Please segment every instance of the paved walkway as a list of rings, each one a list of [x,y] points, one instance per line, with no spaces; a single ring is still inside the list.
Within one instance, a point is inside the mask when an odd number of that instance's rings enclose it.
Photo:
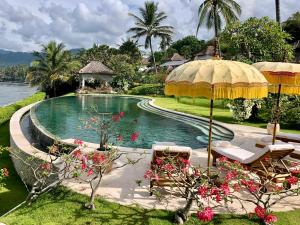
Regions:
[[[101,196],[110,201],[111,201],[126,205],[137,204],[145,208],[156,208],[173,210],[183,206],[185,202],[184,199],[176,198],[168,198],[170,202],[158,202],[154,197],[149,197],[149,181],[143,179],[144,172],[148,169],[151,158],[151,150],[138,149],[134,150],[129,148],[120,148],[121,151],[126,151],[133,152],[129,155],[134,158],[136,157],[140,157],[138,153],[144,152],[146,153],[144,157],[140,162],[133,166],[129,166],[113,171],[104,177],[101,186],[97,192],[97,195]],[[235,136],[232,142],[234,144],[251,151],[258,151],[260,150],[254,147],[256,140],[266,135],[266,129],[257,128],[239,125],[227,124],[222,124],[235,132]],[[300,197],[292,197],[294,198],[289,198],[276,205],[273,210],[278,211],[292,210],[296,208],[300,208]],[[206,149],[197,149],[193,151],[191,160],[193,165],[199,164],[204,167],[205,167],[207,160],[207,154]],[[89,195],[90,191],[88,184],[83,183],[73,180],[66,181],[64,185],[70,188],[77,192]],[[244,213],[241,209],[240,205],[236,202],[233,204],[229,205],[232,210],[237,213]],[[247,202],[246,207],[249,211],[253,211],[253,205]],[[141,180],[143,181],[141,186],[137,186],[136,180]],[[92,148],[96,147],[95,143],[87,145]],[[220,213],[224,211],[224,209],[219,209]],[[119,163],[125,159],[120,159]]]

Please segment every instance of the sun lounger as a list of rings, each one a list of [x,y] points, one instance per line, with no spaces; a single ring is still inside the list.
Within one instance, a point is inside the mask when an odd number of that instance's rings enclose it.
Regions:
[[[252,170],[258,172],[258,175],[264,175],[268,174],[268,176],[275,178],[277,182],[282,182],[284,177],[288,176],[290,173],[288,169],[283,162],[283,158],[287,156],[292,153],[295,149],[293,145],[289,144],[280,144],[276,145],[269,145],[255,153],[241,148],[237,146],[232,146],[234,145],[224,147],[220,146],[212,146],[213,164],[216,165],[216,159],[225,156],[230,160],[237,161],[244,165],[248,167]],[[269,170],[274,163],[276,164],[276,168],[273,168],[277,171],[271,171]],[[270,159],[272,160],[265,160]]]
[[[273,139],[271,135],[263,137],[261,139],[257,140],[256,145],[254,145],[258,148],[264,148],[269,145],[272,145],[272,139]],[[276,146],[278,144],[284,144],[285,142],[278,140],[276,140],[275,142]]]
[[[186,160],[190,160],[192,152],[192,149],[189,147],[173,145],[163,145],[155,144],[152,146],[152,150],[151,169],[155,169],[156,160],[158,159],[162,159],[168,157],[176,157],[181,158]],[[150,180],[150,195],[152,195],[152,190],[154,186],[168,186],[172,184],[173,183],[167,175],[165,176],[161,176],[160,174],[159,180],[157,180],[153,178]]]
[[[276,139],[279,140],[283,141],[284,142],[289,142],[300,143],[300,135],[298,134],[281,133],[280,133],[276,135]]]

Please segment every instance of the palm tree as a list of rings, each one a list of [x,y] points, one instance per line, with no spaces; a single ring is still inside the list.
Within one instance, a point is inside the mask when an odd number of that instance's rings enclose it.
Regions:
[[[50,94],[52,90],[55,97],[57,94],[57,88],[58,82],[67,81],[70,79],[72,73],[80,68],[80,64],[78,61],[72,60],[71,53],[65,49],[64,43],[56,43],[55,41],[51,41],[46,45],[42,45],[42,52],[34,52],[33,54],[37,59],[32,62],[26,79],[34,86],[39,85],[44,92],[45,90],[47,94]]]
[[[197,29],[197,33],[198,33],[200,26],[205,22],[206,22],[206,26],[209,30],[210,29],[214,26],[215,38],[215,56],[218,57],[220,56],[219,41],[219,33],[222,27],[222,21],[224,20],[226,24],[228,24],[238,20],[238,17],[241,13],[241,8],[239,4],[234,0],[204,0],[204,1],[200,6],[198,12],[199,19]]]
[[[150,47],[151,52],[156,73],[157,73],[156,63],[153,50],[152,42],[152,38],[158,37],[162,40],[170,40],[173,33],[173,27],[171,26],[161,25],[162,21],[164,21],[167,17],[166,13],[158,10],[158,3],[150,2],[145,2],[144,8],[139,8],[140,16],[135,15],[131,13],[129,15],[135,19],[135,27],[130,28],[127,32],[135,33],[134,38],[138,38],[145,36],[145,47],[146,49]]]
[[[280,0],[275,0],[276,12],[276,20],[280,26],[281,23],[281,17],[280,13],[281,15],[280,10]]]

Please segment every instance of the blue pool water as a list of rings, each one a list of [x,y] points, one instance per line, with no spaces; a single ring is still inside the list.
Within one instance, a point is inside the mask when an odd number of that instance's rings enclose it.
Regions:
[[[88,95],[84,96],[77,96],[56,98],[45,101],[38,105],[34,110],[36,118],[40,124],[48,131],[61,139],[78,138],[88,142],[99,143],[99,137],[95,131],[83,129],[83,122],[96,114],[91,113],[91,107],[96,106],[99,113],[100,112],[117,114],[124,111],[125,115],[117,125],[116,130],[123,129],[122,135],[128,138],[132,132],[138,132],[140,135],[136,142],[123,141],[122,146],[131,147],[150,148],[155,141],[166,142],[174,142],[178,145],[191,146],[193,149],[207,146],[207,137],[208,125],[204,120],[199,130],[199,125],[188,124],[156,113],[149,112],[138,107],[138,103],[142,100],[134,98],[119,96],[97,96]],[[220,128],[220,132],[217,125],[214,130],[215,139],[232,139],[232,133],[224,128]],[[219,131],[221,136],[217,135]],[[224,137],[224,132],[226,133]]]

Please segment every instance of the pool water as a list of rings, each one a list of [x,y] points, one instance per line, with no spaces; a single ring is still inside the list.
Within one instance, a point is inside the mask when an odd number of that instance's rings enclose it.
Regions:
[[[82,129],[83,122],[94,116],[90,108],[96,106],[98,112],[118,114],[120,112],[124,112],[125,115],[118,124],[125,132],[129,129],[130,133],[121,134],[126,137],[130,137],[131,132],[139,132],[139,138],[134,142],[124,140],[121,146],[129,147],[150,148],[155,141],[164,142],[174,142],[178,145],[189,146],[194,149],[207,146],[207,140],[200,140],[198,137],[208,135],[196,127],[170,118],[149,112],[138,107],[138,103],[142,100],[134,98],[119,96],[112,96],[108,95],[104,96],[84,95],[86,96],[76,96],[55,98],[43,102],[37,106],[34,110],[36,118],[42,127],[54,135],[61,139],[77,138],[87,142],[99,143],[99,138],[97,132],[92,130]],[[110,141],[114,142],[115,137]]]

